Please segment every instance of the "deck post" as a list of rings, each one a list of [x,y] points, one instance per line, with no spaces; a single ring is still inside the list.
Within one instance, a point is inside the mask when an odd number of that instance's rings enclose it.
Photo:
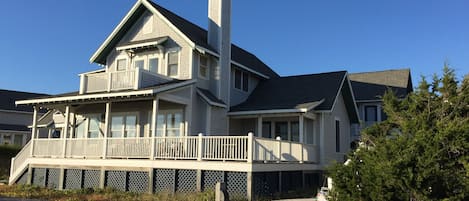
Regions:
[[[253,144],[254,146],[253,137],[254,139],[253,134],[254,133],[250,132],[248,134],[248,139],[247,146],[248,144],[247,151],[247,161],[248,163],[252,163],[253,161]]]
[[[30,156],[33,157],[34,155],[34,143],[37,133],[37,106],[33,106],[33,120],[32,124],[31,141]]]
[[[139,89],[140,82],[139,77],[140,79],[139,73],[140,75],[140,70],[139,68],[135,68],[135,69],[134,73],[135,71],[134,80],[134,85],[133,89],[137,90],[138,89]]]
[[[304,140],[304,118],[303,114],[300,114],[299,119],[299,139],[301,151],[300,154],[300,159],[299,163],[303,163],[304,161],[304,152],[303,148]]]
[[[105,185],[106,175],[106,171],[104,167],[101,167],[100,172],[99,188],[104,189]]]
[[[63,190],[64,188],[65,171],[63,167],[60,167],[59,172],[59,179],[58,190]]]
[[[156,127],[157,119],[156,121],[157,116],[158,104],[159,101],[157,97],[156,96],[153,100],[153,104],[151,122],[151,148],[150,159],[153,160],[154,160],[155,156],[155,152],[156,138]]]
[[[106,70],[108,70],[107,75],[108,75],[107,86],[107,91],[110,92],[112,87],[112,74],[113,73],[109,72],[109,68]]]
[[[153,168],[149,168],[148,173],[149,174],[148,181],[148,193],[152,194],[154,189],[154,170]]]
[[[202,161],[203,151],[203,135],[204,134],[200,133],[198,135],[198,141],[197,145],[198,145],[197,155],[197,159],[198,161]]]
[[[70,120],[70,105],[66,105],[65,108],[65,118],[64,123],[65,123],[63,135],[62,136],[63,140],[63,144],[62,157],[65,158],[66,156],[66,149],[67,149],[66,145],[67,135],[69,134]]]
[[[85,74],[80,74],[80,83],[79,94],[84,94],[85,92],[86,84],[85,80],[86,76]]]
[[[33,174],[33,170],[31,166],[32,165],[28,165],[27,175],[27,179],[26,183],[27,185],[31,185],[32,184]]]
[[[108,144],[107,139],[110,132],[110,120],[111,106],[111,102],[106,102],[105,115],[105,126],[103,140],[103,152],[102,159],[106,159],[107,151],[107,146]]]
[[[197,182],[196,184],[197,192],[202,192],[203,188],[202,190],[202,179],[203,181],[202,174],[202,170],[200,169],[195,170],[197,171],[197,175],[196,182]]]
[[[281,137],[279,136],[277,136],[276,139],[278,142],[278,154],[277,163],[280,163],[282,158],[282,154],[281,143]]]
[[[247,199],[248,201],[252,201],[253,199],[253,194],[254,196],[253,189],[253,173],[251,172],[247,172],[246,176],[248,177],[246,178],[247,184]]]

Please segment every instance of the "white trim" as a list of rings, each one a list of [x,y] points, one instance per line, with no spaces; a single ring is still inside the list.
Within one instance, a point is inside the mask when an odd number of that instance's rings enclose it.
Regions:
[[[358,121],[360,121],[360,117],[357,105],[356,103],[357,103],[355,99],[353,90],[349,76],[349,74],[350,73],[346,72],[346,76],[348,83],[349,88],[352,98],[352,99],[354,103],[353,106],[354,104],[355,113],[357,114],[355,114],[358,119]]]
[[[165,37],[161,38],[159,40],[153,41],[142,43],[140,43],[129,45],[120,46],[116,47],[117,52],[118,51],[132,49],[142,47],[149,46],[158,45],[164,42],[168,39],[168,37]]]
[[[124,92],[110,93],[95,94],[83,95],[63,97],[57,97],[41,99],[24,100],[16,101],[15,102],[16,105],[29,104],[35,104],[51,102],[60,101],[69,101],[87,99],[100,99],[118,97],[124,97],[144,95],[151,95],[157,93],[159,93],[176,88],[182,87],[188,85],[193,84],[197,81],[195,80],[188,80],[183,82],[154,89],[135,91]]]
[[[207,103],[213,106],[222,107],[222,108],[226,108],[228,107],[224,104],[217,103],[212,101],[207,97],[198,89],[197,90],[197,94],[201,96]]]
[[[172,48],[167,50],[165,54],[165,61],[166,65],[165,66],[166,76],[172,78],[179,78],[179,77],[181,73],[180,70],[181,72],[181,48],[177,47],[178,48]],[[178,58],[177,69],[177,74],[173,76],[171,76],[169,75],[170,71],[169,66],[169,54],[172,53],[176,53]]]
[[[307,108],[301,108],[299,109],[285,109],[267,110],[260,110],[246,111],[232,112],[228,112],[229,117],[230,116],[239,115],[249,115],[260,114],[264,114],[283,113],[304,113],[308,111]]]
[[[105,72],[107,70],[104,68],[102,69],[100,69],[92,71],[81,73],[77,75],[79,76],[84,75],[97,73],[101,72]]]

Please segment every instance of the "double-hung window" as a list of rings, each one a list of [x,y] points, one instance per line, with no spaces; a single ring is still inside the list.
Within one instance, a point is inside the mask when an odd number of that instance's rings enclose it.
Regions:
[[[111,122],[111,137],[117,138],[122,137],[136,137],[137,132],[136,131],[137,116],[133,114],[114,114],[116,115],[112,115]]]
[[[179,56],[179,52],[177,51],[172,51],[168,53],[168,64],[167,75],[171,77],[177,77],[178,75],[178,70]]]
[[[199,76],[204,79],[207,79],[209,75],[208,58],[208,57],[201,55],[199,58]]]
[[[97,114],[93,115],[86,115],[87,117],[80,121],[79,122],[77,121],[75,136],[77,138],[96,138],[100,137],[100,120],[99,116]]]
[[[246,92],[249,90],[249,73],[247,72],[245,72],[239,69],[235,69],[235,88],[238,89],[242,90]]]
[[[116,70],[118,71],[122,71],[127,69],[127,59],[117,59],[116,64],[117,62],[116,66]]]

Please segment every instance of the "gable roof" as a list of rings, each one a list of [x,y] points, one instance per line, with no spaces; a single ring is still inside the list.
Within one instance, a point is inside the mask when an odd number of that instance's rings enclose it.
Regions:
[[[380,101],[385,92],[390,89],[395,93],[398,98],[403,98],[412,91],[412,82],[411,78],[410,69],[398,69],[394,70],[390,70],[371,72],[355,73],[349,75],[353,89],[355,97],[357,101]]]
[[[104,65],[106,64],[106,56],[112,51],[114,46],[122,39],[126,32],[138,19],[144,12],[146,10],[153,10],[146,7],[148,5],[160,14],[189,40],[195,45],[211,51],[212,52],[216,52],[207,42],[207,30],[204,29],[196,25],[168,10],[151,1],[139,0],[127,15],[90,59],[90,62],[93,62]],[[267,77],[272,78],[279,77],[279,75],[257,57],[249,52],[233,44],[232,43],[231,54],[231,60],[242,65],[242,67],[250,68],[246,70],[251,70]]]
[[[0,89],[0,110],[18,111],[25,112],[33,112],[33,108],[30,106],[19,105],[15,105],[15,101],[19,100],[30,99],[45,96],[49,96],[46,94],[34,93],[17,91],[7,90]]]
[[[351,121],[358,121],[354,100],[348,80],[346,71],[334,72],[315,74],[292,76],[277,78],[261,81],[251,94],[246,101],[238,105],[231,107],[230,112],[252,111],[269,110],[299,109],[300,107],[313,106],[315,111],[328,111],[332,110],[338,95],[341,92],[345,100]]]

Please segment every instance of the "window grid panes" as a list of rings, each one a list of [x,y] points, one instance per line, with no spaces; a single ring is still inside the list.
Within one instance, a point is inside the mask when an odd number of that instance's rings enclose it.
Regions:
[[[158,65],[159,59],[157,58],[149,58],[149,69],[148,69],[149,71],[154,73],[158,73]]]
[[[249,83],[248,85],[249,81],[249,74],[247,72],[243,72],[242,81],[243,79],[243,91],[246,91],[247,92],[249,88]]]
[[[177,76],[178,74],[178,52],[172,52],[168,53],[168,76]]]
[[[237,89],[241,89],[242,82],[241,81],[242,74],[241,70],[236,69],[235,72],[235,88]]]
[[[208,58],[204,56],[200,56],[199,67],[199,73],[200,77],[205,78],[209,77],[208,76]]]
[[[119,71],[126,70],[127,66],[127,60],[125,59],[118,59],[117,61],[117,65],[116,70]]]

